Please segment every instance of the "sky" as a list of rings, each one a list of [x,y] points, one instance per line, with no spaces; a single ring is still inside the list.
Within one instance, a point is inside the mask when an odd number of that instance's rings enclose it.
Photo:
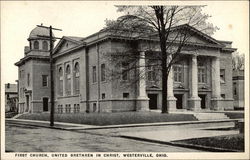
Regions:
[[[142,3],[134,1],[125,2],[107,1],[94,1],[92,2],[86,1],[11,1],[1,1],[1,80],[2,84],[7,83],[14,83],[18,78],[18,68],[13,64],[24,57],[24,46],[28,45],[27,39],[32,29],[37,25],[42,23],[47,26],[52,25],[53,27],[62,29],[62,31],[55,31],[54,33],[56,37],[69,36],[76,36],[85,37],[102,29],[105,25],[105,19],[115,19],[121,15],[121,13],[117,13],[115,5],[123,4],[137,5]],[[238,53],[244,53],[245,55],[249,55],[249,19],[248,15],[249,11],[248,5],[248,1],[211,1],[191,2],[193,1],[183,2],[174,1],[168,2],[151,2],[144,1],[143,4],[162,4],[169,5],[173,4],[188,5],[208,5],[204,8],[204,12],[212,16],[208,21],[213,23],[216,26],[220,28],[212,37],[219,40],[233,41],[233,47],[238,49]]]

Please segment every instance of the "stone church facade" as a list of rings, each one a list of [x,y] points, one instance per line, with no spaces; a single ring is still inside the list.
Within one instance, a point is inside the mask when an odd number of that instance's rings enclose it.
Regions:
[[[102,112],[138,111],[145,110],[161,109],[161,82],[153,67],[146,67],[149,61],[147,61],[147,57],[159,52],[159,44],[157,39],[151,39],[147,37],[127,37],[123,35],[115,35],[106,30],[102,30],[87,37],[76,37],[64,36],[53,49],[55,93],[55,113]],[[216,40],[188,25],[182,25],[193,35],[185,46],[195,48],[193,51],[185,51],[181,52],[182,61],[171,68],[168,80],[168,95],[167,99],[170,111],[185,111],[190,110],[194,111],[221,110],[229,110],[233,109],[232,77],[232,53],[236,50],[230,46],[232,42]],[[20,113],[27,112],[46,112],[50,110],[50,97],[49,40],[40,36],[48,36],[50,32],[46,29],[37,27],[32,30],[28,39],[30,45],[25,47],[24,56],[20,61],[15,64],[19,70],[19,109]],[[107,58],[107,53],[127,51],[126,50],[134,49],[140,54],[137,65],[145,67],[141,67],[134,70],[126,71],[129,63],[122,63],[120,67],[114,66],[115,62]],[[122,75],[117,78],[110,78],[109,73],[107,73],[111,70],[121,71]],[[133,83],[131,83],[138,72],[145,78],[140,78]]]

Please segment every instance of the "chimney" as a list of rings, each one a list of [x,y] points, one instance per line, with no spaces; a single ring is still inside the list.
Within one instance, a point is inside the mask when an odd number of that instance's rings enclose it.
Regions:
[[[24,54],[27,55],[27,54],[30,50],[30,47],[29,46],[25,46],[24,49]]]

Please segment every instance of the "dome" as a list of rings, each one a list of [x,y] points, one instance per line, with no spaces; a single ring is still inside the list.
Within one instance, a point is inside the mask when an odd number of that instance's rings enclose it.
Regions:
[[[49,29],[41,27],[36,26],[38,27],[35,28],[31,31],[28,39],[33,39],[40,38],[42,38],[38,36],[48,36],[49,39]],[[54,36],[54,34],[52,33],[53,38]]]

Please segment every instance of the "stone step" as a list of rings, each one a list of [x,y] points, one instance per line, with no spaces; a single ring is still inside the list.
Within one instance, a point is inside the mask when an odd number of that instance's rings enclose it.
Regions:
[[[199,121],[202,120],[226,120],[230,118],[228,117],[223,113],[195,113],[194,115]]]

